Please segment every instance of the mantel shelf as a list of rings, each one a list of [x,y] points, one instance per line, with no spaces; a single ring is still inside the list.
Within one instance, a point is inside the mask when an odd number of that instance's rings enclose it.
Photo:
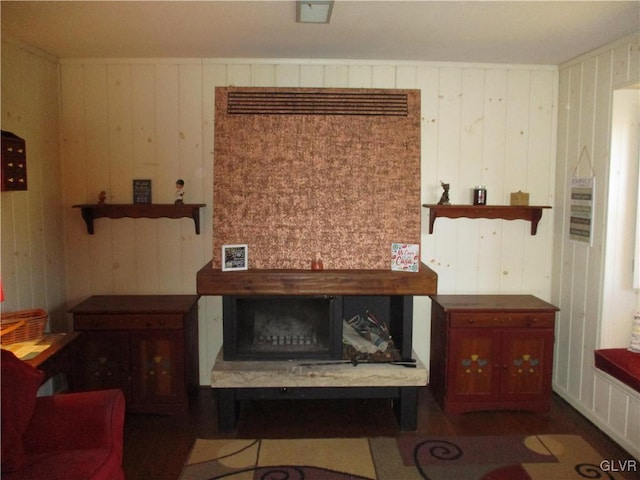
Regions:
[[[552,208],[549,206],[516,206],[494,205],[452,205],[424,204],[423,207],[429,208],[430,214],[429,229],[429,233],[432,234],[435,221],[438,217],[455,218],[478,218],[497,219],[514,220],[519,219],[531,222],[531,235],[536,235],[538,224],[542,216],[542,210]]]
[[[251,269],[244,271],[223,271],[212,267],[212,263],[208,262],[197,274],[197,294],[202,295],[359,295],[426,296],[437,292],[437,274],[422,263],[418,272],[405,272],[386,270],[324,270],[320,271],[304,270]]]
[[[103,217],[115,219],[128,217],[129,218],[169,218],[176,219],[185,217],[194,219],[196,234],[200,234],[200,222],[199,209],[206,206],[206,204],[141,204],[87,204],[73,205],[73,208],[80,208],[82,216],[87,226],[87,230],[89,234],[94,234],[94,219]]]

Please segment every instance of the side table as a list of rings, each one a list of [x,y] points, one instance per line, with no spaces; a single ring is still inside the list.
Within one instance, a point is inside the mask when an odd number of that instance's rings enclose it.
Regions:
[[[79,360],[75,380],[76,388],[83,390],[122,388],[127,400],[127,412],[182,414],[188,412],[188,398],[190,390],[198,389],[198,340],[197,295],[105,295],[91,297],[71,309],[75,331],[83,331],[83,336],[78,347]]]
[[[13,352],[18,358],[43,371],[45,374],[44,382],[58,374],[62,374],[66,375],[69,389],[73,391],[73,377],[72,373],[75,356],[76,339],[81,335],[77,332],[69,332],[65,333],[58,333],[46,334],[41,338],[37,340],[16,343],[2,346],[2,348]]]
[[[531,295],[432,295],[430,378],[430,387],[437,401],[446,413],[460,413],[477,410],[514,409],[542,412],[550,409],[551,393],[555,315],[558,308]]]

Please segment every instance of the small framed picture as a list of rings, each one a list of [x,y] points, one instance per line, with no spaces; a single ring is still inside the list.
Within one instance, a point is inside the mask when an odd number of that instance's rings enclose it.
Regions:
[[[238,244],[236,245],[222,245],[222,271],[248,270],[248,244]]]
[[[152,188],[150,179],[133,179],[133,203],[138,204],[143,203],[148,204],[152,203]]]

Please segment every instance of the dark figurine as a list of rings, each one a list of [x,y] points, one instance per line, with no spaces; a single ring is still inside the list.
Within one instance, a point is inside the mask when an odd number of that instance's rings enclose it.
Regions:
[[[183,203],[184,195],[184,180],[180,179],[179,178],[176,182],[176,188],[175,199],[174,203],[177,204],[181,204]]]
[[[443,192],[441,197],[438,203],[438,205],[450,205],[449,192],[450,184],[446,183],[446,184],[441,181],[441,185],[443,189]]]
[[[100,205],[104,205],[106,200],[106,191],[101,191],[98,198],[98,204]]]

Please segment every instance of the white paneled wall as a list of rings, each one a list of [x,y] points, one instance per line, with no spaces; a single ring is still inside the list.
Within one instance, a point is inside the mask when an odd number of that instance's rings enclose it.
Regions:
[[[419,88],[422,92],[423,129],[422,138],[422,203],[435,203],[441,194],[440,180],[451,183],[451,200],[458,203],[470,203],[470,191],[476,183],[488,185],[489,203],[508,204],[510,191],[529,191],[532,204],[553,205],[557,71],[556,67],[464,64],[235,60],[64,60],[61,67],[62,159],[66,229],[68,301],[70,305],[92,294],[195,293],[196,272],[217,253],[212,251],[213,126],[214,86],[253,86]],[[438,219],[434,235],[428,235],[428,213],[423,209],[422,259],[439,274],[440,293],[497,292],[526,292],[550,299],[552,213],[545,213],[536,236],[529,235],[530,225],[523,221]],[[203,202],[201,235],[195,235],[192,220],[97,219],[94,235],[88,235],[75,204],[96,202],[99,191],[107,190],[110,203],[130,203],[132,178],[152,178],[154,202],[171,202],[177,177],[186,180],[186,202]],[[221,300],[212,296],[200,300],[200,383],[208,385],[210,369],[221,343]],[[415,350],[422,359],[428,362],[430,302],[426,297],[415,299]]]
[[[594,369],[593,350],[600,347],[599,331],[606,328],[610,315],[628,315],[630,334],[634,301],[627,312],[603,310],[605,242],[606,238],[609,167],[609,151],[611,144],[611,118],[613,91],[640,82],[640,36],[637,34],[561,66],[559,82],[558,146],[557,171],[555,182],[556,197],[555,232],[553,260],[553,302],[560,307],[556,337],[554,389],[636,457],[640,458],[640,394],[621,384],[607,375]],[[569,179],[574,173],[579,176],[591,176],[591,169],[596,178],[595,220],[593,245],[572,242],[568,237],[569,198],[568,189]],[[581,151],[586,146],[588,150],[592,167],[585,161],[576,167]],[[625,234],[632,237],[634,230],[630,228]],[[630,295],[638,295],[637,290]]]
[[[57,61],[21,45],[2,40],[2,129],[12,132],[26,140],[28,191],[4,192],[0,193],[1,239],[1,276],[5,297],[0,309],[5,312],[35,308],[45,309],[50,315],[50,325],[59,328],[65,323],[64,257],[63,226],[59,153],[59,118],[58,101],[59,81]]]

